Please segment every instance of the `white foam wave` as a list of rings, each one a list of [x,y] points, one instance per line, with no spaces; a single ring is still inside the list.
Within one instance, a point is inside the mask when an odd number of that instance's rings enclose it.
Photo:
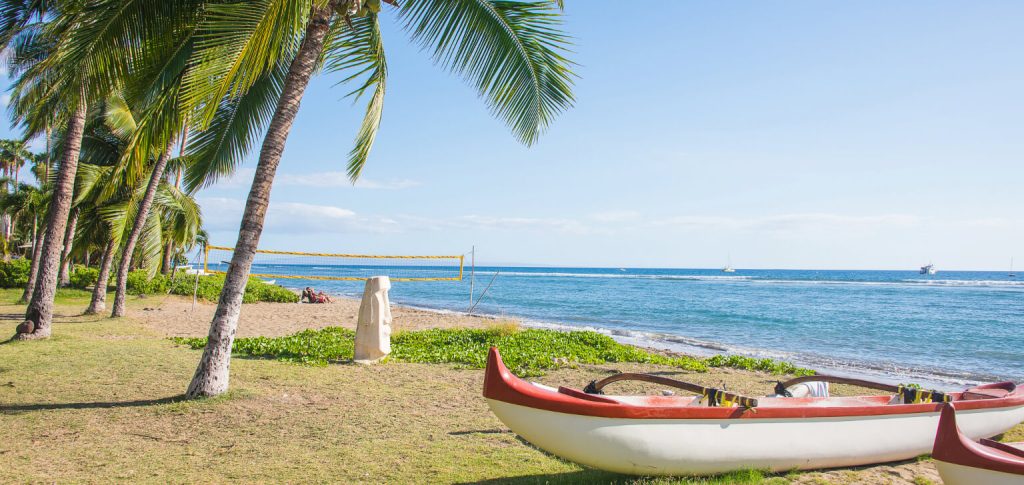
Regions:
[[[1024,281],[988,280],[965,280],[943,279],[906,279],[901,281],[905,283],[933,286],[968,286],[991,287],[1012,287],[1019,288],[1024,287]]]
[[[725,276],[703,275],[666,275],[644,274],[620,274],[586,273],[548,272],[501,272],[500,275],[505,276],[544,277],[585,278],[618,279],[644,279],[667,280],[720,281],[742,281],[754,279],[752,276]]]

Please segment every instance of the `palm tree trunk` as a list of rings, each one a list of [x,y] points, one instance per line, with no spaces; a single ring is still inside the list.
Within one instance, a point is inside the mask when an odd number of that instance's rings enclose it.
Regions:
[[[48,120],[45,129],[45,147],[46,153],[44,165],[44,176],[41,185],[46,183],[48,181],[49,173],[49,168],[51,164],[50,154],[51,148],[51,128]]]
[[[136,215],[133,226],[128,238],[124,243],[124,247],[120,264],[118,268],[115,296],[111,317],[124,317],[125,309],[126,283],[136,244],[144,228],[155,194],[163,176],[164,170],[170,158],[172,144],[168,143],[153,169],[146,191]]]
[[[27,284],[19,303],[27,303],[32,299],[35,288],[35,284],[38,274],[39,263],[43,240],[44,231],[38,231],[37,217],[34,215],[33,228],[33,243],[30,267]]]
[[[255,174],[246,204],[239,235],[214,317],[212,321],[203,355],[186,393],[189,398],[219,395],[228,390],[231,351],[250,269],[262,230],[274,178],[292,124],[298,112],[301,100],[316,66],[316,62],[323,48],[325,35],[328,29],[332,6],[334,2],[324,8],[314,7],[300,48],[291,64],[274,114],[265,136]]]
[[[179,159],[185,155],[185,150],[187,146],[188,135],[189,135],[188,119],[186,118],[185,122],[185,126],[182,128],[181,141],[179,152]],[[180,164],[176,172],[175,188],[179,188],[180,190],[182,180],[183,172],[182,168]]]
[[[174,246],[173,241],[169,241],[165,247],[162,269],[162,273],[165,275],[169,275],[171,272],[173,261],[172,255],[174,250]]]
[[[19,325],[15,337],[20,340],[46,338],[50,337],[54,300],[63,239],[68,220],[87,110],[85,89],[83,85],[76,110],[69,120],[65,140],[63,159],[53,191],[35,286],[26,314],[25,321]]]
[[[114,259],[117,246],[113,237],[111,236],[101,256],[100,269],[96,285],[93,290],[91,300],[89,306],[84,313],[89,314],[96,314],[105,310],[105,302],[107,291],[107,286],[109,282],[110,270]]]
[[[80,208],[76,207],[72,210],[64,238],[64,246],[61,259],[61,264],[58,278],[59,286],[64,287],[70,283],[70,255],[78,219]]]

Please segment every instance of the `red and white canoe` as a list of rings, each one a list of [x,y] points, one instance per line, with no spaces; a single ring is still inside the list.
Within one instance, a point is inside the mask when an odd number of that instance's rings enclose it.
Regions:
[[[932,455],[942,479],[947,485],[1002,484],[1024,484],[1024,443],[1005,444],[985,439],[976,442],[963,434],[957,424],[958,412],[954,410],[954,406],[947,404],[942,409]]]
[[[894,395],[816,398],[769,397],[756,400],[756,407],[710,407],[696,403],[700,398],[679,396],[617,396],[595,395],[565,388],[557,389],[520,380],[506,368],[497,349],[492,348],[488,358],[483,393],[493,413],[515,433],[545,451],[584,465],[613,472],[644,475],[708,475],[743,469],[761,469],[775,471],[852,466],[909,459],[930,452],[935,435],[941,403],[891,404]],[[971,438],[995,436],[1024,420],[1024,395],[1011,383],[999,383],[950,394],[960,412],[961,429]]]

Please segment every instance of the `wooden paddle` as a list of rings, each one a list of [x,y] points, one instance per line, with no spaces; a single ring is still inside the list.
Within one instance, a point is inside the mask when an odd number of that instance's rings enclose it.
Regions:
[[[743,396],[722,390],[698,385],[665,377],[647,374],[633,373],[619,373],[597,381],[593,381],[585,387],[584,392],[591,394],[603,394],[603,388],[609,384],[620,381],[633,380],[648,382],[676,388],[696,393],[708,398],[708,406],[717,406],[725,402],[737,403],[740,407],[755,408],[758,404],[758,399]]]

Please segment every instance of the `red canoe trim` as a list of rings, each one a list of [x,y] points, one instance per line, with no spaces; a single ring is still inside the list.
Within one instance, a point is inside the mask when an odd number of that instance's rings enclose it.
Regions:
[[[950,404],[944,404],[941,413],[932,455],[935,460],[970,467],[1018,475],[1024,475],[1024,458],[1003,450],[977,443],[962,435],[956,424],[954,406]]]
[[[483,395],[487,398],[512,404],[561,413],[600,417],[640,419],[758,419],[878,416],[938,412],[943,403],[928,403],[903,405],[835,406],[807,406],[763,407],[754,409],[696,406],[652,406],[636,405],[592,399],[584,399],[567,394],[542,389],[514,376],[504,365],[497,348],[491,347],[485,373]],[[982,400],[958,401],[957,408],[961,410],[989,409],[1024,406],[1024,395],[1013,387],[1011,392],[1004,398]],[[954,400],[959,398],[959,393],[953,393]],[[1006,388],[1002,383],[994,387]]]

